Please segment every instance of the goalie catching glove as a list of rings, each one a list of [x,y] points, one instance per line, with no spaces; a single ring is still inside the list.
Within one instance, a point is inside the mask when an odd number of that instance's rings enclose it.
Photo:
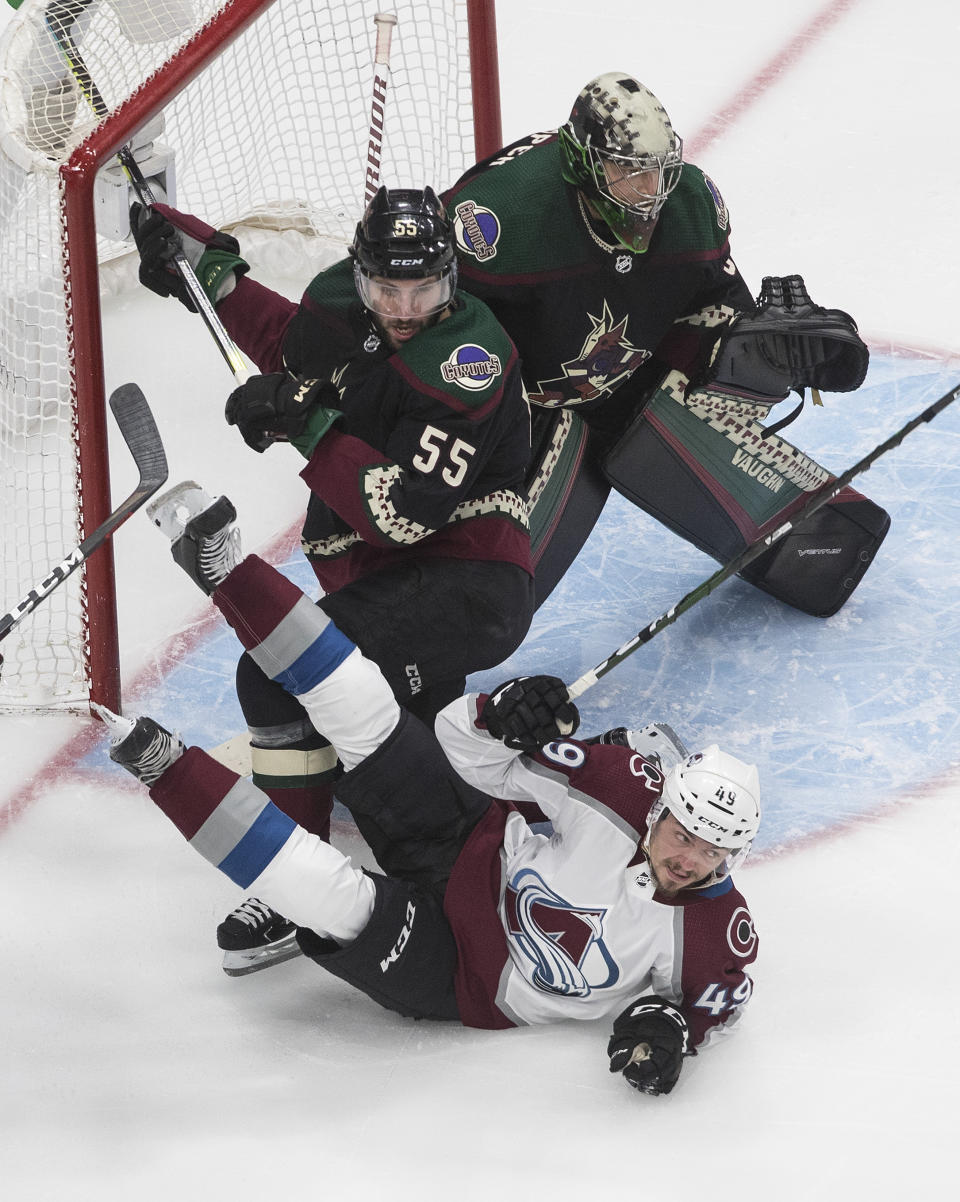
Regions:
[[[174,296],[191,312],[196,312],[196,306],[172,259],[181,251],[189,262],[210,302],[215,305],[233,290],[237,279],[249,270],[249,266],[239,254],[239,244],[235,238],[190,215],[181,213],[167,205],[159,204],[147,208],[135,203],[130,210],[131,229],[140,257],[139,280],[146,288],[163,297]]]
[[[228,424],[237,426],[247,445],[260,453],[277,440],[288,440],[308,459],[323,436],[342,415],[342,411],[323,405],[323,399],[339,399],[339,394],[333,383],[313,379],[293,378],[283,372],[252,377],[232,393],[226,402],[225,415]]]
[[[632,1003],[617,1017],[607,1049],[610,1073],[620,1073],[632,1087],[646,1094],[655,1095],[670,1093],[677,1081],[681,1070],[683,1058],[689,1048],[689,1029],[683,1014],[672,1004],[655,995],[648,995]]]
[[[764,277],[756,311],[738,316],[716,344],[704,384],[735,389],[742,388],[766,396],[785,395],[794,388],[802,393],[805,387],[831,392],[855,391],[864,382],[870,353],[858,334],[856,323],[842,310],[824,308],[813,303],[799,274],[786,277]]]
[[[559,738],[569,737],[575,733],[580,721],[578,711],[569,698],[566,686],[561,679],[550,676],[519,677],[500,685],[486,700],[480,716],[489,733],[513,750],[532,752]]]

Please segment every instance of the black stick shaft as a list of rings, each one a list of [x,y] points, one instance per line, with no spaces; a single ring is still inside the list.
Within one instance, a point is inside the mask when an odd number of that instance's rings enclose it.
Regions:
[[[49,6],[46,12],[46,23],[85,98],[98,118],[109,116],[109,109],[82,57],[71,32],[79,8],[86,7],[75,0],[62,0]],[[200,315],[214,339],[227,365],[240,383],[245,383],[250,374],[241,352],[219,318],[182,249],[171,259],[183,281]],[[143,207],[155,205],[156,199],[129,146],[122,146],[116,156]]]
[[[662,630],[715,590],[720,584],[741,571],[761,554],[830,501],[858,475],[867,470],[879,458],[898,445],[918,426],[929,422],[960,396],[959,385],[914,418],[838,477],[829,481],[813,492],[803,507],[790,519],[762,538],[757,540],[643,629],[606,659],[568,686],[569,700],[574,700],[640,647],[649,642]]]

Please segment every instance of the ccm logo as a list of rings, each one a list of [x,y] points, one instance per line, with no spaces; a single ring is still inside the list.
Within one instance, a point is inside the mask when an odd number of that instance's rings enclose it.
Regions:
[[[392,964],[398,960],[404,949],[412,933],[412,929],[415,918],[416,908],[412,902],[408,901],[406,910],[405,923],[395,944],[386,958],[380,962],[381,973],[386,973]]]

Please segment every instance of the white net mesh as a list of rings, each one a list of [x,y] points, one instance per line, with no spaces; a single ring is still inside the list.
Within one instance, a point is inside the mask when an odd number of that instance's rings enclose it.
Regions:
[[[145,177],[175,187],[175,204],[222,227],[244,222],[272,230],[305,275],[350,238],[363,204],[373,93],[376,1],[340,0],[314,5],[298,0],[232,0],[25,0],[0,44],[0,572],[2,610],[15,605],[81,538],[71,300],[64,278],[71,258],[63,230],[60,166],[133,92],[157,90],[156,72],[180,51],[191,61],[205,42],[214,42],[209,61],[134,144]],[[399,19],[393,36],[381,177],[390,186],[447,185],[475,159],[466,0],[399,0],[389,6]],[[79,571],[4,639],[0,706],[77,704],[89,695],[83,577]],[[135,284],[135,270],[121,266],[132,249],[121,228],[127,204],[126,182],[112,158],[102,167],[97,192],[97,249],[103,289]],[[224,11],[260,14],[226,49],[205,27]],[[85,68],[94,88],[77,86]]]

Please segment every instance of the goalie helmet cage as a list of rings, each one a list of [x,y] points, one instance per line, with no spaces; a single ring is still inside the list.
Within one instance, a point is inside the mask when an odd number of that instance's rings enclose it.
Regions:
[[[111,510],[100,294],[116,286],[117,263],[135,263],[135,254],[106,209],[125,210],[126,180],[117,188],[116,151],[162,112],[162,129],[150,135],[157,159],[137,155],[150,185],[175,177],[176,204],[222,228],[243,225],[288,236],[343,253],[363,206],[365,174],[376,105],[374,70],[375,16],[381,6],[397,15],[379,173],[392,186],[448,186],[472,163],[501,147],[494,0],[333,0],[309,5],[300,0],[25,0],[0,40],[0,580],[6,598],[19,597]],[[4,641],[0,708],[82,708],[92,699],[117,710],[121,704],[115,568],[108,544]],[[100,119],[79,84],[86,72],[108,113]],[[68,63],[49,28],[64,29],[78,51]],[[171,150],[173,171],[150,174]],[[136,282],[130,266],[118,275]],[[162,398],[155,404],[162,429]]]

